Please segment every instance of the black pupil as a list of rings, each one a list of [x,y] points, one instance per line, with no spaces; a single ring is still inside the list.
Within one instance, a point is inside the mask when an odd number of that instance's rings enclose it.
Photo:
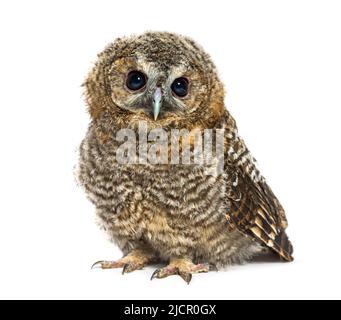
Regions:
[[[188,85],[189,87],[188,80],[185,78],[177,78],[173,83],[171,89],[172,87],[172,90],[177,96],[182,97],[186,96],[188,93]]]
[[[129,73],[127,79],[126,84],[129,89],[135,91],[140,89],[144,87],[146,83],[146,79],[145,75],[141,72],[137,71],[133,71]]]

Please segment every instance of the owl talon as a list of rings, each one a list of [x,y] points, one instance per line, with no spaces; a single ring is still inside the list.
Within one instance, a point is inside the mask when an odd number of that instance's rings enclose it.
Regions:
[[[158,274],[160,270],[161,269],[156,269],[153,273],[151,277],[151,281],[152,280],[156,278],[158,278]]]
[[[116,262],[114,261],[99,261],[94,263],[91,268],[92,269],[100,268],[101,269],[111,269],[120,268],[124,266],[122,262],[120,260]]]
[[[130,273],[137,270],[141,270],[142,269],[144,265],[142,264],[129,263],[125,264],[122,271],[122,275],[127,274],[125,273]]]
[[[102,261],[98,261],[94,263],[91,267],[91,269],[99,268],[97,267],[103,263],[103,261]]]
[[[129,273],[128,270],[128,266],[130,265],[126,264],[125,264],[122,270],[122,275],[126,274],[124,273]]]
[[[178,273],[181,278],[188,284],[190,284],[190,283],[192,279],[192,274],[187,272],[180,272]]]
[[[99,268],[104,269],[110,269],[123,268],[122,274],[130,273],[136,270],[142,269],[146,264],[151,262],[153,258],[153,255],[147,252],[140,250],[132,250],[129,254],[117,261],[99,261],[93,264],[91,269]]]
[[[168,267],[158,269],[154,271],[153,276],[152,274],[151,280],[156,279],[154,278],[161,279],[162,279],[172,275],[178,275],[179,273],[178,269],[173,267],[167,266]]]
[[[205,273],[211,270],[218,270],[215,266],[207,264],[198,264],[196,265],[189,261],[184,259],[176,259],[171,262],[168,266],[155,270],[150,280],[156,279],[154,278],[161,279],[174,275],[179,275],[188,285],[192,279],[192,275],[198,273]]]

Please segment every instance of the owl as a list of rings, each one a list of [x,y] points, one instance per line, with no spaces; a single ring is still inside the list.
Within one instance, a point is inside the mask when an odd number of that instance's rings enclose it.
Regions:
[[[285,231],[288,225],[284,210],[258,169],[255,160],[238,133],[235,121],[224,105],[224,87],[218,76],[217,70],[209,55],[190,38],[167,32],[149,32],[142,34],[117,39],[100,53],[97,61],[84,82],[85,97],[91,119],[87,133],[80,147],[78,178],[88,197],[95,207],[100,225],[123,252],[123,257],[116,261],[99,261],[92,266],[105,269],[122,268],[125,274],[155,263],[163,265],[152,274],[152,279],[178,275],[189,284],[193,274],[217,270],[236,263],[243,263],[258,255],[270,252],[284,261],[293,261],[293,248]],[[195,153],[195,140],[191,132],[196,132],[196,137],[202,138],[210,131],[213,142],[222,142],[211,153],[208,161],[171,162],[170,156],[174,140],[173,131],[184,132],[188,133],[186,139],[180,139],[178,151],[185,150],[185,140],[189,143],[190,159]],[[162,149],[168,153],[162,162],[150,161],[140,153],[146,154],[155,147],[155,140],[149,136],[153,130],[163,130]],[[125,130],[134,136],[135,149],[129,162],[119,161],[118,154],[122,155],[122,144],[126,143],[121,134]]]

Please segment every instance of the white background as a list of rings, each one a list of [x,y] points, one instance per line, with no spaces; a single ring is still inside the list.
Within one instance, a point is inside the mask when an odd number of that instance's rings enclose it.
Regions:
[[[341,298],[340,217],[341,111],[341,1],[276,1],[272,0],[200,1],[104,1],[100,0],[88,1],[13,1],[0,3],[0,171],[0,298],[59,298],[158,299]],[[118,259],[120,253],[95,224],[94,209],[74,181],[73,168],[77,160],[77,147],[85,133],[89,119],[86,113],[80,85],[99,51],[117,37],[146,30],[167,30],[191,36],[205,47],[216,63],[227,90],[226,104],[237,120],[241,134],[259,162],[261,169],[286,209],[290,225],[288,232],[295,247],[295,262],[291,264],[273,263],[256,263],[233,267],[221,272],[195,276],[189,287],[178,277],[149,281],[153,267],[121,277],[120,271],[90,270],[91,263],[100,259]]]

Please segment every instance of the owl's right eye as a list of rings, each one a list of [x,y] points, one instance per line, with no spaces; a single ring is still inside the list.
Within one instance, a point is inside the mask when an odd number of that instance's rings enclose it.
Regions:
[[[146,86],[147,79],[145,74],[139,71],[132,71],[127,75],[126,84],[127,88],[133,91],[136,91],[141,89]]]

